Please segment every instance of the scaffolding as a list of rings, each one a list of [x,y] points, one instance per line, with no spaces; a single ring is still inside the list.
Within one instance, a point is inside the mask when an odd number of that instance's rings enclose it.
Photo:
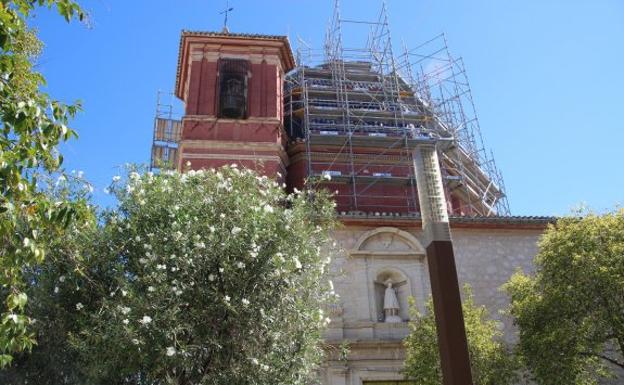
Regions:
[[[150,170],[158,170],[162,168],[173,168],[177,165],[178,148],[181,137],[181,133],[182,123],[176,110],[174,103],[174,98],[172,93],[165,93],[159,90],[157,94],[156,110],[154,122],[154,126],[150,165]],[[169,97],[169,101],[164,100],[165,97]]]
[[[339,1],[335,2],[333,17],[328,27],[323,50],[316,50],[301,41],[297,52],[297,68],[288,74],[284,85],[285,125],[291,139],[289,147],[291,163],[304,162],[306,177],[317,187],[326,188],[334,192],[339,211],[354,213],[410,214],[418,215],[419,211],[414,170],[411,156],[415,145],[424,141],[438,144],[450,214],[458,215],[509,215],[509,209],[504,191],[504,183],[491,154],[485,151],[463,61],[450,56],[445,35],[440,35],[395,58],[393,51],[387,11],[385,3],[376,21],[371,22],[341,18]],[[367,41],[363,48],[352,47],[344,43],[344,35],[367,36]]]

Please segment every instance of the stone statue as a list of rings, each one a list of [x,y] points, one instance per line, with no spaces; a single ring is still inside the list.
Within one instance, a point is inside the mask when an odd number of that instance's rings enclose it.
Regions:
[[[393,285],[391,280],[387,280],[384,298],[383,308],[385,316],[384,322],[389,323],[395,323],[404,321],[399,316],[400,307],[398,299],[395,290],[392,286]]]

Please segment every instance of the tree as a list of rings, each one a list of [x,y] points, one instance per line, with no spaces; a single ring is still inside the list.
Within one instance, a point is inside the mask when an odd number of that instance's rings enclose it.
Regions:
[[[53,172],[59,169],[63,159],[57,150],[58,144],[76,134],[66,126],[69,120],[79,109],[79,105],[66,105],[54,100],[39,90],[45,79],[33,70],[32,62],[40,50],[40,43],[33,32],[26,26],[26,20],[37,6],[55,7],[67,21],[76,16],[81,19],[85,16],[76,3],[70,0],[3,0],[0,4],[0,218],[0,295],[4,305],[0,315],[0,367],[10,363],[13,353],[31,349],[35,341],[30,328],[32,321],[24,311],[28,298],[24,291],[27,283],[24,279],[24,270],[43,262],[46,248],[39,238],[44,232],[66,227],[75,216],[76,210],[67,202],[49,200],[38,188],[34,172]]]
[[[29,283],[25,290],[29,300],[25,307],[26,313],[34,320],[30,328],[36,339],[37,343],[32,350],[14,354],[11,364],[0,370],[0,384],[84,384],[78,353],[70,343],[70,336],[77,334],[84,325],[84,315],[76,312],[75,303],[86,302],[94,295],[89,292],[90,288],[99,287],[101,283],[89,285],[85,282],[103,282],[105,279],[90,272],[98,270],[106,274],[110,270],[97,265],[100,261],[93,258],[92,252],[99,235],[95,207],[89,204],[92,187],[84,181],[79,172],[66,175],[62,175],[55,179],[41,175],[38,180],[48,198],[71,203],[78,220],[71,221],[67,228],[58,227],[49,229],[40,235],[39,242],[47,247],[49,251],[45,261],[23,271],[25,281]]]
[[[167,172],[158,174],[131,172],[126,181],[116,178],[110,190],[119,198],[119,206],[103,214],[100,227],[94,232],[87,228],[65,248],[60,250],[68,263],[51,266],[40,274],[33,305],[42,303],[40,314],[55,314],[57,329],[51,331],[43,322],[40,330],[50,337],[33,350],[33,355],[48,351],[56,352],[43,367],[34,362],[19,361],[9,380],[16,384],[26,377],[40,384],[233,384],[301,384],[306,382],[322,356],[320,329],[329,321],[321,309],[333,296],[326,269],[329,262],[320,252],[329,240],[329,232],[334,222],[334,207],[330,199],[321,193],[295,193],[288,196],[274,180],[234,167],[226,167],[216,171]],[[61,362],[71,361],[64,374],[69,380],[52,382],[51,377],[58,374]],[[76,249],[85,254],[79,259],[69,259]]]
[[[487,319],[487,309],[483,306],[476,306],[469,286],[464,286],[465,298],[462,305],[473,378],[475,385],[509,385],[514,384],[518,377],[517,372],[519,366],[515,357],[500,339],[502,334],[498,328],[496,321]],[[410,333],[405,341],[406,355],[404,374],[416,385],[441,385],[442,381],[435,319],[432,299],[426,303],[427,311],[425,315],[420,314],[412,304],[411,312],[413,320],[409,323]]]
[[[620,368],[618,379],[623,380],[624,358],[624,209],[603,215],[589,214],[583,217],[576,216],[562,218],[548,228],[539,243],[539,252],[535,258],[536,273],[530,276],[518,271],[505,286],[511,298],[510,310],[519,329],[520,340],[518,350],[537,383],[547,385],[595,385],[600,377],[616,375],[612,368]]]

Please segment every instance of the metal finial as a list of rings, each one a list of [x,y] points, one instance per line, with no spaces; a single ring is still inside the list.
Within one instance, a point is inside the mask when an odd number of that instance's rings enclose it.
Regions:
[[[229,7],[229,0],[226,0],[226,7],[224,11],[223,11],[219,13],[224,15],[224,23],[223,32],[225,33],[229,33],[229,31],[227,27],[228,17],[229,12],[233,11],[234,8],[233,7]]]

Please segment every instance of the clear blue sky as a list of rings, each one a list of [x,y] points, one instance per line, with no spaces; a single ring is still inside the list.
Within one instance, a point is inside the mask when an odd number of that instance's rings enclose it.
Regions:
[[[624,124],[621,115],[624,104],[624,3],[620,0],[529,0],[516,1],[471,0],[388,0],[393,38],[413,46],[441,32],[446,32],[452,52],[465,60],[486,144],[492,150],[505,178],[512,215],[563,215],[582,202],[599,212],[624,202]],[[148,163],[157,89],[172,90],[175,78],[180,30],[221,30],[223,19],[218,12],[225,7],[225,1],[203,0],[151,0],[147,1],[100,0],[83,3],[92,15],[92,29],[76,23],[67,25],[58,17],[41,10],[33,22],[46,46],[38,67],[48,79],[48,92],[64,101],[83,100],[84,110],[74,124],[81,137],[62,147],[67,169],[83,170],[96,187],[96,202],[107,203],[103,190],[125,162]],[[229,21],[230,31],[289,35],[293,41],[298,35],[314,46],[321,47],[325,28],[333,8],[332,0],[269,1],[231,0],[229,4],[235,8]],[[342,0],[342,12],[345,17],[370,20],[378,14],[380,1]]]

